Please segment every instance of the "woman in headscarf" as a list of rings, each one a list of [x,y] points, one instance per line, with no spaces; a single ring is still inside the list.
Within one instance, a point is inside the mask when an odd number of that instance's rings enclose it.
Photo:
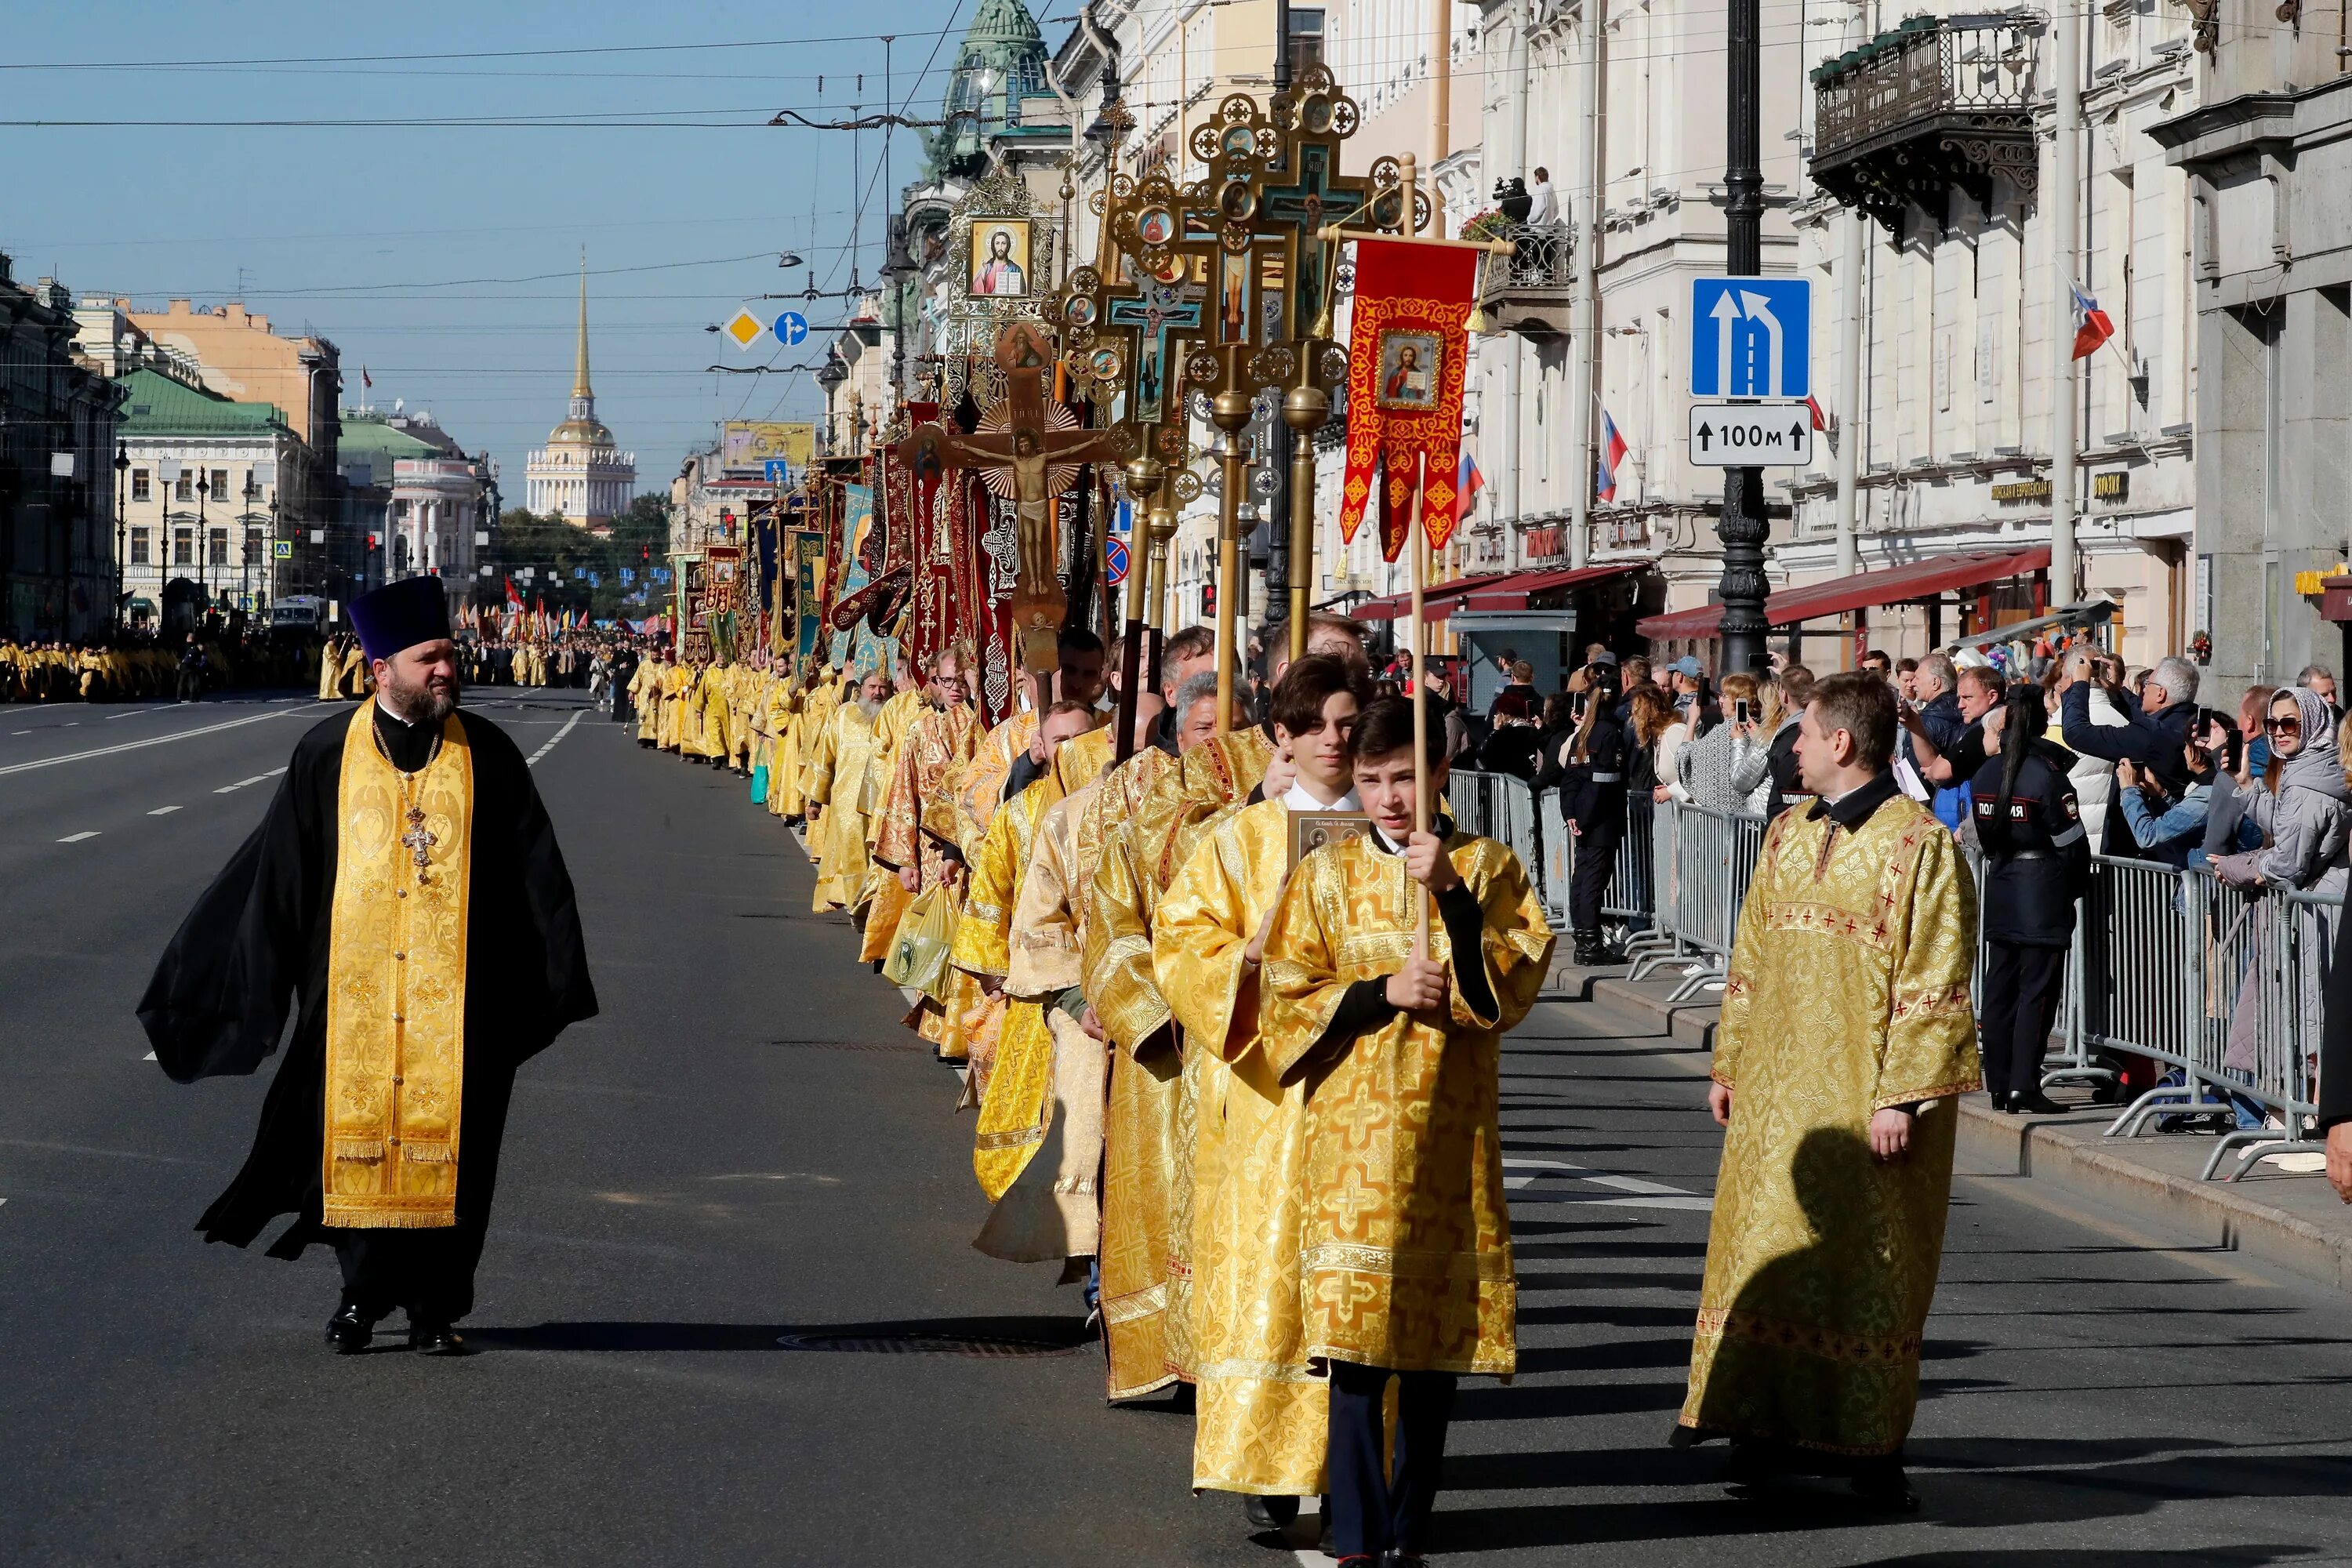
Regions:
[[[2210,857],[2211,868],[2220,881],[2251,893],[2279,889],[2342,896],[2352,878],[2347,838],[2352,827],[2352,789],[2347,784],[2331,712],[2323,698],[2305,688],[2279,688],[2273,694],[2264,725],[2271,756],[2260,775],[2233,803],[2263,836],[2261,848]],[[2308,1020],[2321,1017],[2336,910],[2300,902],[2278,911],[2251,909],[2252,943],[2284,941],[2290,926],[2307,960],[2300,968],[2300,1014]],[[2255,1081],[2263,1042],[2259,1037],[2259,979],[2272,963],[2254,963],[2234,1005],[2222,1066],[2243,1081]],[[2240,814],[2218,805],[2209,817],[2208,847],[2222,842]],[[2302,1098],[2313,1062],[2273,1063],[2291,1079],[2296,1098]],[[2238,1103],[2241,1128],[2259,1124],[2252,1107],[2242,1099]]]

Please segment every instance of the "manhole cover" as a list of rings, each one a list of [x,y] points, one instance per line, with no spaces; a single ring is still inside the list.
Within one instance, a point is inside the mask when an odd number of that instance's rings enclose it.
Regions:
[[[776,1342],[782,1348],[799,1351],[898,1354],[951,1355],[983,1358],[1033,1358],[1063,1356],[1075,1353],[1082,1344],[998,1336],[919,1333],[814,1333],[782,1334]]]
[[[887,1042],[807,1040],[777,1038],[767,1042],[774,1047],[860,1052],[898,1053],[931,1050],[927,1043],[917,1041],[904,1043]]]

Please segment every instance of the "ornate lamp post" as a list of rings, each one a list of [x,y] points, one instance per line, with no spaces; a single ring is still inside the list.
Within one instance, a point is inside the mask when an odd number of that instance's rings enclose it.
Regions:
[[[197,560],[199,568],[200,608],[199,623],[209,620],[212,609],[211,590],[208,576],[210,544],[206,503],[210,489],[208,470],[200,466],[195,488],[199,502],[199,527],[197,532]]]
[[[118,637],[122,630],[125,609],[125,563],[127,555],[127,477],[131,465],[127,451],[127,443],[120,443],[112,466],[117,479],[117,548],[115,557],[115,575],[113,627]]]

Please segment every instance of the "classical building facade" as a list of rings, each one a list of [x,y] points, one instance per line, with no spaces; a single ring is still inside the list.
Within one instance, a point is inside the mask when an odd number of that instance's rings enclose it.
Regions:
[[[255,611],[283,593],[335,594],[323,549],[298,521],[303,510],[288,504],[310,488],[310,454],[281,409],[272,404],[231,399],[205,385],[195,371],[177,358],[158,357],[126,366],[119,381],[125,401],[120,448],[126,460],[122,580],[128,624],[155,629],[184,629],[202,606]]]
[[[2203,73],[2199,104],[2153,128],[2172,165],[2189,177],[2189,320],[2185,344],[2195,354],[2196,506],[2194,616],[2212,637],[2212,666],[2222,691],[2242,681],[2284,682],[2313,659],[2340,666],[2348,652],[2339,630],[2321,620],[2315,579],[2352,554],[2352,73],[2340,26],[2343,13],[2295,9],[2295,26],[2282,26],[2291,8],[2221,0],[2200,12],[2195,38]]]
[[[575,375],[565,419],[551,430],[547,445],[528,454],[526,475],[526,508],[538,514],[560,516],[577,527],[607,530],[613,518],[626,509],[635,491],[635,454],[619,450],[611,431],[596,417],[589,366],[586,275],[583,258],[580,296]]]
[[[70,294],[46,277],[25,288],[14,283],[9,258],[0,254],[0,634],[21,638],[78,638],[104,632],[112,625],[115,528],[113,461],[121,395],[103,374],[77,355]]]
[[[361,409],[343,411],[343,475],[355,499],[364,498],[377,574],[386,580],[425,573],[446,579],[454,604],[481,601],[478,560],[496,524],[496,468],[486,455],[469,455],[427,415]]]

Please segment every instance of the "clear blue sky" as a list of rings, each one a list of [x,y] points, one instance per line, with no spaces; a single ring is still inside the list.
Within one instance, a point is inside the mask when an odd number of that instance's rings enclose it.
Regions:
[[[806,375],[719,376],[704,366],[810,360],[764,340],[748,355],[704,330],[761,293],[804,288],[810,272],[777,268],[786,248],[811,261],[820,288],[850,279],[853,211],[869,200],[854,259],[867,280],[880,258],[880,132],[813,132],[764,127],[784,107],[831,119],[883,104],[884,32],[896,33],[894,88],[913,116],[933,118],[973,0],[857,0],[857,4],[556,4],[550,0],[414,0],[399,6],[274,0],[10,1],[0,71],[0,242],[22,281],[51,274],[78,294],[123,294],[159,310],[169,297],[244,301],[282,329],[313,329],[340,345],[352,404],[369,368],[374,405],[429,408],[462,444],[499,458],[509,504],[520,504],[524,456],[562,416],[572,371],[577,258],[588,247],[593,368],[599,414],[637,458],[640,489],[664,489],[679,459],[728,417],[813,417],[819,400]],[[892,148],[894,183],[912,179],[921,158],[915,134],[900,132]],[[452,125],[433,121],[546,116],[551,126]],[[205,124],[26,126],[25,121],[201,121]],[[838,300],[798,305],[816,325],[841,321]],[[353,56],[503,56],[356,60]]]

